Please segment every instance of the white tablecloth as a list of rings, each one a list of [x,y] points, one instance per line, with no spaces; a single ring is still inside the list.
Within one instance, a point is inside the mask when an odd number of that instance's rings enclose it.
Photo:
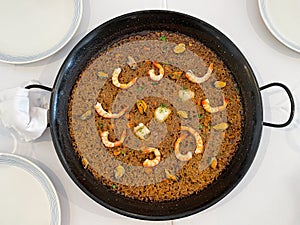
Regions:
[[[292,51],[276,40],[267,29],[260,17],[257,0],[187,0],[183,1],[175,0],[131,0],[123,1],[111,0],[106,2],[97,0],[84,0],[84,9],[82,21],[76,34],[64,48],[54,55],[39,62],[23,65],[15,65],[0,63],[0,89],[14,87],[33,79],[38,80],[45,85],[52,86],[61,65],[70,50],[81,38],[95,27],[116,16],[129,12],[145,9],[167,9],[186,13],[199,18],[211,24],[221,31],[231,39],[245,55],[255,72],[260,86],[276,81],[286,84],[292,90],[296,103],[296,112],[294,122],[288,128],[278,129],[264,127],[257,155],[249,171],[241,182],[228,196],[212,207],[193,216],[173,221],[158,222],[162,224],[174,224],[231,225],[235,224],[250,225],[264,225],[268,224],[277,225],[295,225],[300,224],[300,156],[299,122],[298,105],[300,93],[300,54]],[[68,176],[58,159],[53,146],[49,130],[44,133],[42,137],[31,143],[18,142],[15,146],[13,139],[5,129],[0,128],[0,139],[1,143],[0,152],[13,152],[31,160],[43,169],[53,182],[60,198],[62,214],[62,225],[142,224],[154,223],[124,217],[110,211],[93,201],[80,190]],[[289,116],[289,102],[285,93],[279,89],[274,88],[263,92],[264,121],[281,122]]]

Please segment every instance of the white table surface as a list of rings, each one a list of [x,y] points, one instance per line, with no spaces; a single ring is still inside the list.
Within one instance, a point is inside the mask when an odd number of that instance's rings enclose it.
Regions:
[[[211,24],[228,36],[239,48],[247,58],[256,74],[257,79],[260,86],[276,81],[286,84],[292,90],[296,103],[296,112],[294,122],[288,128],[278,129],[264,127],[257,155],[250,169],[242,181],[228,196],[212,207],[195,215],[174,221],[154,222],[141,221],[121,216],[108,210],[87,197],[73,182],[66,173],[58,159],[53,146],[49,129],[44,133],[42,137],[31,143],[18,142],[15,148],[15,153],[31,160],[43,169],[53,182],[58,193],[61,204],[62,218],[62,225],[135,224],[148,224],[152,223],[171,224],[233,225],[237,224],[248,225],[264,225],[268,224],[277,225],[300,225],[300,138],[298,105],[300,93],[300,54],[292,51],[276,40],[267,29],[260,17],[257,0],[128,0],[124,1],[112,0],[107,1],[91,0],[84,0],[84,9],[82,21],[76,34],[64,48],[54,55],[39,62],[23,65],[15,65],[0,63],[0,89],[14,87],[33,79],[38,80],[45,85],[52,86],[57,73],[64,59],[75,44],[86,34],[94,28],[107,20],[124,13],[145,9],[168,9],[183,12],[197,17]],[[264,121],[281,122],[289,116],[289,102],[285,93],[279,89],[274,88],[263,92]],[[9,133],[1,127],[0,132],[0,152],[11,152],[14,146],[13,141]]]

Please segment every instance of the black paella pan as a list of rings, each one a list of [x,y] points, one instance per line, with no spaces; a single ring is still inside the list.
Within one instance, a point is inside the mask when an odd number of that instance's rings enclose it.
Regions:
[[[213,205],[229,193],[241,180],[247,172],[253,161],[259,145],[263,125],[278,127],[285,127],[292,121],[294,112],[294,102],[290,92],[284,84],[274,83],[259,88],[254,74],[248,62],[236,46],[223,34],[215,28],[204,22],[188,15],[170,11],[151,10],[135,12],[115,18],[99,26],[84,37],[74,48],[63,63],[59,72],[52,91],[50,110],[50,127],[54,145],[60,160],[68,174],[80,189],[95,201],[113,211],[134,218],[150,220],[166,220],[179,218],[191,215],[201,211]],[[226,170],[210,185],[199,193],[178,200],[165,202],[145,202],[125,197],[102,185],[89,171],[84,169],[73,147],[68,125],[68,112],[69,98],[76,81],[91,60],[113,43],[132,34],[144,31],[155,31],[164,30],[174,32],[179,32],[198,40],[215,52],[231,71],[239,88],[244,111],[244,122],[242,138],[237,151]],[[291,113],[287,122],[283,124],[263,123],[263,110],[260,90],[273,86],[278,86],[284,89],[289,96],[291,103]]]

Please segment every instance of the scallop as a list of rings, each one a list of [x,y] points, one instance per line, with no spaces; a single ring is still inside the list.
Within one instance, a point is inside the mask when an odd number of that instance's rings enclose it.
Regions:
[[[154,117],[160,122],[164,122],[168,117],[170,115],[171,111],[170,109],[163,105],[160,106],[156,109],[154,113]]]
[[[178,54],[183,53],[186,49],[186,48],[184,43],[179,43],[179,44],[175,46],[173,50],[174,52],[174,53]]]
[[[183,90],[179,90],[179,99],[184,102],[194,98],[195,97],[195,93],[192,91],[188,89],[181,89]]]
[[[178,115],[183,118],[186,119],[188,118],[188,113],[185,111],[181,110],[177,112]]]
[[[147,139],[150,135],[151,132],[150,131],[143,123],[139,123],[139,125],[135,127],[134,128],[134,133],[139,139],[143,140]]]
[[[97,72],[99,73],[97,74],[99,78],[108,78],[108,74],[102,71],[99,71],[101,72]]]
[[[222,88],[226,86],[226,82],[220,81],[215,81],[214,84],[215,88],[221,89]]]
[[[216,130],[223,131],[227,129],[229,126],[229,124],[225,122],[218,124],[212,127]]]
[[[119,165],[118,165],[115,170],[114,173],[114,175],[116,179],[120,179],[125,173],[125,170],[123,166]]]

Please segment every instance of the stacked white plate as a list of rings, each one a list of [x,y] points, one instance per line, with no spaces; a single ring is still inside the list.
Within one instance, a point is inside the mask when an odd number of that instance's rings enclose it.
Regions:
[[[17,64],[34,62],[45,58],[55,53],[63,47],[72,37],[75,33],[79,25],[82,15],[82,0],[8,0],[0,0],[0,25],[1,29],[0,42],[0,61],[4,62]]]
[[[258,0],[261,15],[266,25],[272,34],[281,42],[288,47],[300,53],[300,0]]]
[[[5,153],[0,153],[0,216],[0,225],[61,225],[61,214],[59,200],[54,187],[50,180],[47,176],[40,168],[30,161],[22,157],[16,155]]]

